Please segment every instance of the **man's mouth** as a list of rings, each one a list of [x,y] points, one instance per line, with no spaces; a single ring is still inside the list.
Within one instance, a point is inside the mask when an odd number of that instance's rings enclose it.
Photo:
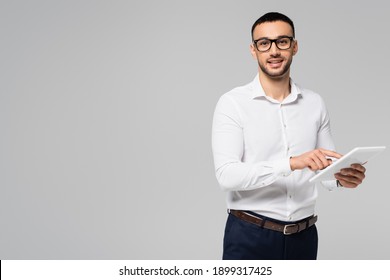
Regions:
[[[283,59],[270,59],[267,61],[272,68],[277,68],[281,66],[283,62]]]

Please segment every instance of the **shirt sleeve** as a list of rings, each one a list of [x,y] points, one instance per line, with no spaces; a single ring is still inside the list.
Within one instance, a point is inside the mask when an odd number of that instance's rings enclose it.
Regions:
[[[317,147],[315,148],[323,148],[329,150],[335,151],[335,147],[331,133],[330,123],[330,119],[329,114],[322,99],[321,97],[321,124],[318,131],[317,140]],[[323,181],[316,183],[327,189],[330,191],[332,191],[338,188],[336,179],[332,180],[329,180]]]
[[[214,114],[212,130],[212,146],[216,176],[218,182],[222,189],[227,191],[244,190],[250,190],[267,186],[271,184],[281,177],[290,175],[291,171],[290,162],[288,157],[273,161],[264,161],[253,163],[242,162],[244,150],[243,128],[241,122],[240,113],[238,109],[238,105],[232,99],[227,96],[222,96],[218,102]]]

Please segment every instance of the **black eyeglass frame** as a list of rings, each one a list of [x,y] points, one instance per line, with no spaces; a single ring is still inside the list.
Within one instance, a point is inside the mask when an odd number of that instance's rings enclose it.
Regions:
[[[266,52],[270,50],[272,46],[272,43],[275,43],[276,47],[280,50],[287,50],[291,48],[292,44],[293,43],[295,38],[291,36],[282,36],[276,39],[261,38],[257,40],[254,40],[253,43],[256,48],[259,52]],[[258,49],[257,42],[261,41],[262,40],[266,40],[270,41],[270,45],[268,49],[266,50],[261,51]],[[280,39],[284,39],[286,38],[290,39],[290,46],[288,48],[284,49],[282,49],[278,46],[277,41],[282,40]]]

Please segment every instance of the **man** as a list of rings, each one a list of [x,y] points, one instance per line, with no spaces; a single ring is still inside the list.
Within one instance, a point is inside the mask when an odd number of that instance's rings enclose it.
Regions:
[[[296,85],[290,78],[290,65],[298,49],[293,22],[285,15],[278,13],[267,13],[258,19],[252,26],[252,43],[249,50],[258,64],[258,74],[251,83],[234,89],[226,93],[219,99],[214,114],[212,134],[212,145],[217,179],[222,189],[227,192],[227,203],[229,214],[225,229],[223,259],[316,259],[318,243],[314,212],[317,190],[315,185],[309,182],[315,171],[320,170],[331,164],[331,158],[340,158],[341,155],[335,152],[330,130],[329,114],[320,95]],[[321,182],[322,185],[331,190],[338,187],[354,188],[363,182],[365,175],[365,168],[358,163],[335,174],[335,180]]]

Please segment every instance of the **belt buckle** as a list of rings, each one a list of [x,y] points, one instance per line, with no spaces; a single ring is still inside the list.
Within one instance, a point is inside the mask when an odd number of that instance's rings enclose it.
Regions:
[[[283,233],[285,235],[290,235],[294,233],[295,233],[297,232],[289,233],[287,231],[287,230],[289,227],[293,227],[298,225],[296,224],[288,224],[284,226]]]

